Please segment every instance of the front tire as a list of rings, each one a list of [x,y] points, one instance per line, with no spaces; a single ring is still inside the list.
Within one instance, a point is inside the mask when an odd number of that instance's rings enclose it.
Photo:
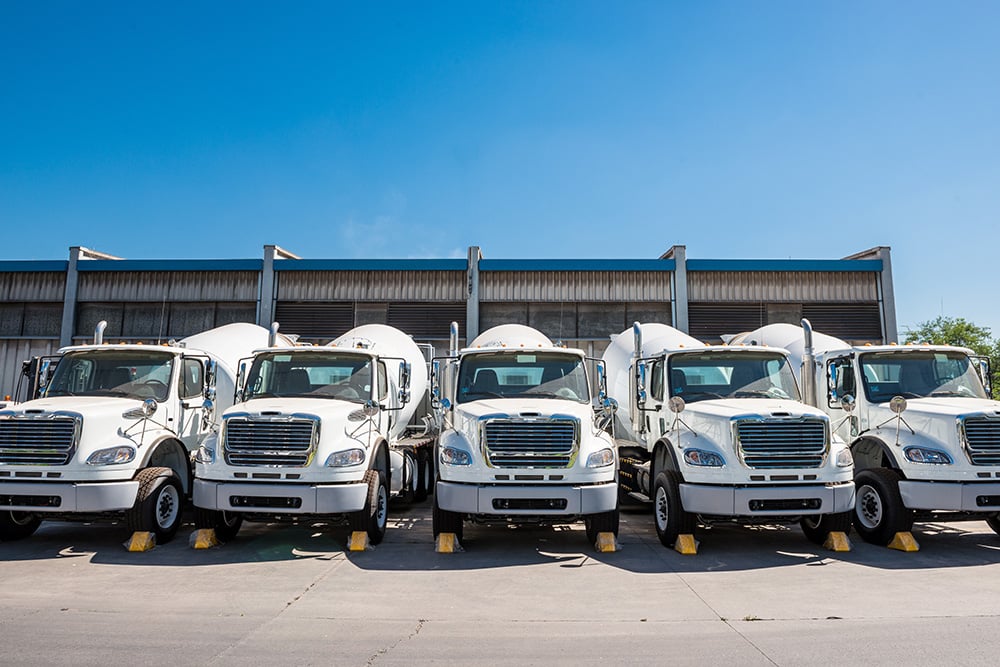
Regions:
[[[618,508],[614,510],[595,514],[586,515],[585,520],[586,534],[588,542],[592,545],[596,543],[599,533],[606,532],[612,532],[617,539],[619,528],[619,522],[620,516]]]
[[[422,502],[426,500],[430,494],[434,483],[434,476],[433,463],[430,451],[425,447],[421,447],[417,452],[417,464],[416,487],[414,498],[414,502]]]
[[[164,544],[173,539],[180,525],[184,499],[180,481],[171,468],[159,467],[151,467],[140,470],[136,477],[140,484],[135,505],[125,513],[126,525],[131,532],[143,531],[155,533],[158,544]]]
[[[243,524],[243,516],[237,513],[206,509],[195,507],[195,526],[200,529],[213,529],[219,540],[227,542],[235,538]]]
[[[902,478],[900,474],[894,470],[886,468],[874,468],[858,472],[855,478],[856,492],[856,502],[853,514],[853,523],[859,535],[867,542],[884,546],[890,542],[896,533],[911,531],[914,518],[913,512],[905,507],[902,501],[899,489],[899,483]]]
[[[435,539],[442,533],[454,533],[457,539],[461,542],[463,538],[463,532],[464,524],[463,515],[450,511],[441,509],[438,504],[438,499],[436,495],[433,505],[432,522],[432,528]]]
[[[367,533],[369,542],[373,545],[380,544],[385,537],[388,512],[388,487],[384,472],[376,470],[367,470],[363,479],[368,485],[368,492],[364,508],[349,515],[350,526],[352,531],[363,531]]]
[[[803,517],[800,522],[801,529],[809,541],[818,545],[824,544],[830,532],[843,532],[846,536],[850,531],[853,513],[849,510],[845,512],[822,515]]]
[[[34,533],[41,523],[41,519],[36,515],[26,512],[6,510],[0,511],[0,541],[9,541],[21,539],[28,537]]]
[[[681,477],[676,472],[668,470],[659,473],[654,482],[653,499],[655,528],[661,542],[665,547],[673,548],[680,534],[694,534],[696,526],[696,520],[695,515],[684,511],[681,501],[679,487]]]
[[[995,533],[1000,534],[1000,513],[986,518],[986,522],[989,526]]]

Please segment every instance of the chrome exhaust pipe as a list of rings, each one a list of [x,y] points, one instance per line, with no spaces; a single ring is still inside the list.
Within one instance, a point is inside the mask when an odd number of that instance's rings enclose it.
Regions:
[[[101,320],[96,326],[94,334],[93,343],[95,345],[99,345],[103,344],[104,332],[107,326],[107,321]]]
[[[457,356],[458,352],[459,326],[457,322],[452,322],[450,326],[450,340],[449,338],[450,345],[449,356]]]
[[[806,404],[818,408],[816,393],[815,358],[813,344],[813,332],[811,324],[808,319],[803,318],[801,321],[804,337],[804,349],[803,353],[801,375],[803,387],[803,399]]]
[[[280,326],[278,322],[272,322],[269,331],[268,344],[268,348],[272,348],[276,345],[279,327]]]

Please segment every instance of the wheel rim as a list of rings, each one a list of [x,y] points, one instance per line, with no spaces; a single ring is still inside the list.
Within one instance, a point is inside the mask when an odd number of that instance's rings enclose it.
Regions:
[[[385,526],[387,519],[387,495],[385,486],[380,484],[378,493],[376,513],[376,522],[379,528]]]
[[[657,527],[661,532],[665,532],[669,523],[669,501],[665,488],[661,486],[656,489],[654,505],[655,520]]]
[[[180,509],[180,497],[177,488],[172,484],[168,483],[164,483],[157,497],[154,510],[157,526],[161,529],[169,529],[174,523],[179,515]]]
[[[865,528],[872,529],[876,529],[882,522],[884,513],[883,503],[879,494],[871,485],[863,485],[858,491],[856,507],[856,514],[861,523]]]
[[[809,528],[814,530],[819,528],[821,520],[821,516],[805,516],[802,520],[805,525]]]

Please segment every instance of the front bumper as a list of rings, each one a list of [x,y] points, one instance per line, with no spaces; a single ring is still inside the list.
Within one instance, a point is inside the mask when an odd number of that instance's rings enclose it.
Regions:
[[[260,514],[335,514],[359,511],[364,508],[368,492],[368,485],[364,482],[329,485],[303,485],[283,483],[233,483],[196,479],[194,483],[193,501],[195,506],[205,509]]]
[[[853,509],[855,498],[855,487],[853,482],[834,485],[761,486],[734,487],[684,483],[680,484],[681,503],[685,511],[698,514],[722,516],[744,516],[749,517],[817,515],[845,512]],[[811,509],[798,505],[799,501],[816,507]],[[766,509],[750,509],[761,505]]]
[[[928,510],[961,511],[991,513],[1000,512],[1000,483],[995,482],[981,483],[947,482],[931,482],[903,480],[898,483],[903,505],[909,509]]]
[[[135,503],[140,483],[136,481],[120,481],[116,482],[82,483],[68,482],[0,482],[0,509],[10,510],[67,514],[74,513],[97,513],[119,511],[131,508]]]
[[[578,486],[570,485],[489,485],[467,484],[439,481],[436,486],[437,502],[441,509],[466,514],[509,516],[515,515],[528,516],[564,516],[593,514],[614,510],[617,506],[617,483]]]

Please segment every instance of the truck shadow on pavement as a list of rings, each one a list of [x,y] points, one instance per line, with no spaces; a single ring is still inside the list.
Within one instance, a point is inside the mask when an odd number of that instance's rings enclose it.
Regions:
[[[349,552],[346,547],[351,532],[345,522],[286,524],[246,523],[235,540],[212,549],[196,550],[189,545],[195,526],[186,521],[173,541],[147,552],[129,553],[124,545],[129,536],[123,524],[44,523],[35,535],[24,540],[0,543],[0,562],[83,558],[98,564],[183,567],[304,560],[346,561],[362,571],[459,571],[550,564],[566,568],[586,568],[600,564],[636,574],[761,570],[795,566],[822,567],[844,563],[884,570],[912,570],[972,567],[1000,563],[1000,538],[983,523],[928,523],[915,526],[914,535],[920,545],[920,552],[904,553],[865,543],[853,532],[851,553],[834,553],[808,541],[797,526],[748,526],[722,525],[698,531],[699,554],[687,557],[661,545],[656,535],[651,514],[640,510],[622,511],[618,553],[599,553],[587,541],[582,523],[547,526],[484,526],[466,523],[461,553],[435,554],[429,503],[400,508],[393,507],[385,540],[368,552]]]

